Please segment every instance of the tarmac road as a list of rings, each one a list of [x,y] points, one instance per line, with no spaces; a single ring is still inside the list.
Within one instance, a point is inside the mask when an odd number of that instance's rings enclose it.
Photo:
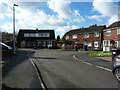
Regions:
[[[80,57],[77,51],[66,51],[54,50],[42,49],[38,49],[40,50],[35,50],[35,53],[32,57],[31,51],[27,51],[31,54],[30,56],[31,60],[36,64],[40,71],[42,76],[42,78],[44,82],[48,89],[49,88],[115,88],[112,90],[114,90],[119,87],[119,84],[111,72],[95,67],[91,65],[86,64],[75,60],[73,57],[73,55],[76,55]]]

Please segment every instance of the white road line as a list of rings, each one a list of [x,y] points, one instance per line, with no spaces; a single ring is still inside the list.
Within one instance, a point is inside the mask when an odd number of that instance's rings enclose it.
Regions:
[[[74,59],[76,59],[76,60],[89,65],[93,65],[92,64],[81,60],[75,57],[77,56],[73,55]]]
[[[92,64],[79,59],[74,55],[73,54],[73,58],[76,60],[89,65],[91,66],[92,65],[96,67],[107,71],[112,72],[112,70],[101,66],[94,65]]]
[[[107,71],[112,72],[112,70],[104,67],[98,66],[94,66],[96,67]]]
[[[45,90],[46,90],[46,89],[41,79],[41,77],[40,77],[36,67],[33,61],[30,57],[27,50],[26,49],[27,55],[35,69],[37,73],[38,78],[41,84],[42,89]]]
[[[42,83],[41,85],[44,90],[45,88],[43,84]]]
[[[85,64],[92,65],[91,63],[85,62],[84,61]]]

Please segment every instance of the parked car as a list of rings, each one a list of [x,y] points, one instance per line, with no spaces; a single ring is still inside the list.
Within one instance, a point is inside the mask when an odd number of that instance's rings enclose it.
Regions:
[[[112,71],[118,81],[120,82],[120,50],[115,50],[117,51],[113,50],[112,54],[113,52],[112,65]]]
[[[75,43],[73,46],[75,50],[82,49],[83,49],[83,44]]]
[[[15,54],[13,52],[13,48],[12,47],[5,44],[1,42],[0,43],[0,44],[2,48],[2,55],[5,56],[9,56]]]

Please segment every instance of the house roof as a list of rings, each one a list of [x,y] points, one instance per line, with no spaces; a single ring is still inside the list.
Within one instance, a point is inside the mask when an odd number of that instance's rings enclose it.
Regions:
[[[30,41],[35,40],[55,40],[55,34],[54,30],[41,30],[35,29],[37,30],[29,29],[20,29],[18,34],[17,41],[28,40],[32,40]],[[50,33],[50,37],[24,37],[24,33]]]
[[[108,25],[108,29],[111,28],[120,27],[120,21],[116,21],[118,22],[115,22],[109,26]]]
[[[78,34],[91,33],[96,32],[100,32],[105,28],[107,27],[104,25],[102,26],[97,26],[86,28],[77,29],[68,31],[64,36],[69,35]]]

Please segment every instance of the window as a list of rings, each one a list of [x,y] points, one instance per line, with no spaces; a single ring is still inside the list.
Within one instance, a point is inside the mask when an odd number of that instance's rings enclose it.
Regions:
[[[50,37],[50,33],[38,33],[38,35],[36,36],[41,37]]]
[[[52,43],[52,41],[48,41],[48,44],[51,45]]]
[[[24,37],[50,37],[50,33],[26,33],[25,32]]]
[[[118,29],[117,30],[117,34],[120,34],[120,28]]]
[[[84,38],[89,38],[89,32],[88,34],[84,34]]]
[[[24,33],[24,37],[29,37],[29,33]]]
[[[30,37],[35,37],[35,33],[30,33]]]
[[[91,42],[85,42],[84,45],[88,45],[86,46],[90,47],[92,46]]]
[[[36,33],[35,37],[39,37],[39,33]]]
[[[73,39],[76,39],[77,37],[76,33],[74,36],[73,34]]]
[[[120,41],[118,41],[118,46],[120,49]]]
[[[120,48],[120,41],[116,41],[115,43],[115,47]]]
[[[69,39],[69,36],[67,34],[66,39]]]
[[[39,37],[43,37],[43,33],[39,33],[38,36]]]
[[[111,31],[106,31],[106,35],[109,36],[111,35]]]
[[[104,40],[103,42],[103,46],[106,47],[110,46],[110,41],[108,40]]]
[[[99,37],[99,32],[94,32],[94,37]]]
[[[43,37],[50,37],[50,34],[48,33],[43,33]]]

